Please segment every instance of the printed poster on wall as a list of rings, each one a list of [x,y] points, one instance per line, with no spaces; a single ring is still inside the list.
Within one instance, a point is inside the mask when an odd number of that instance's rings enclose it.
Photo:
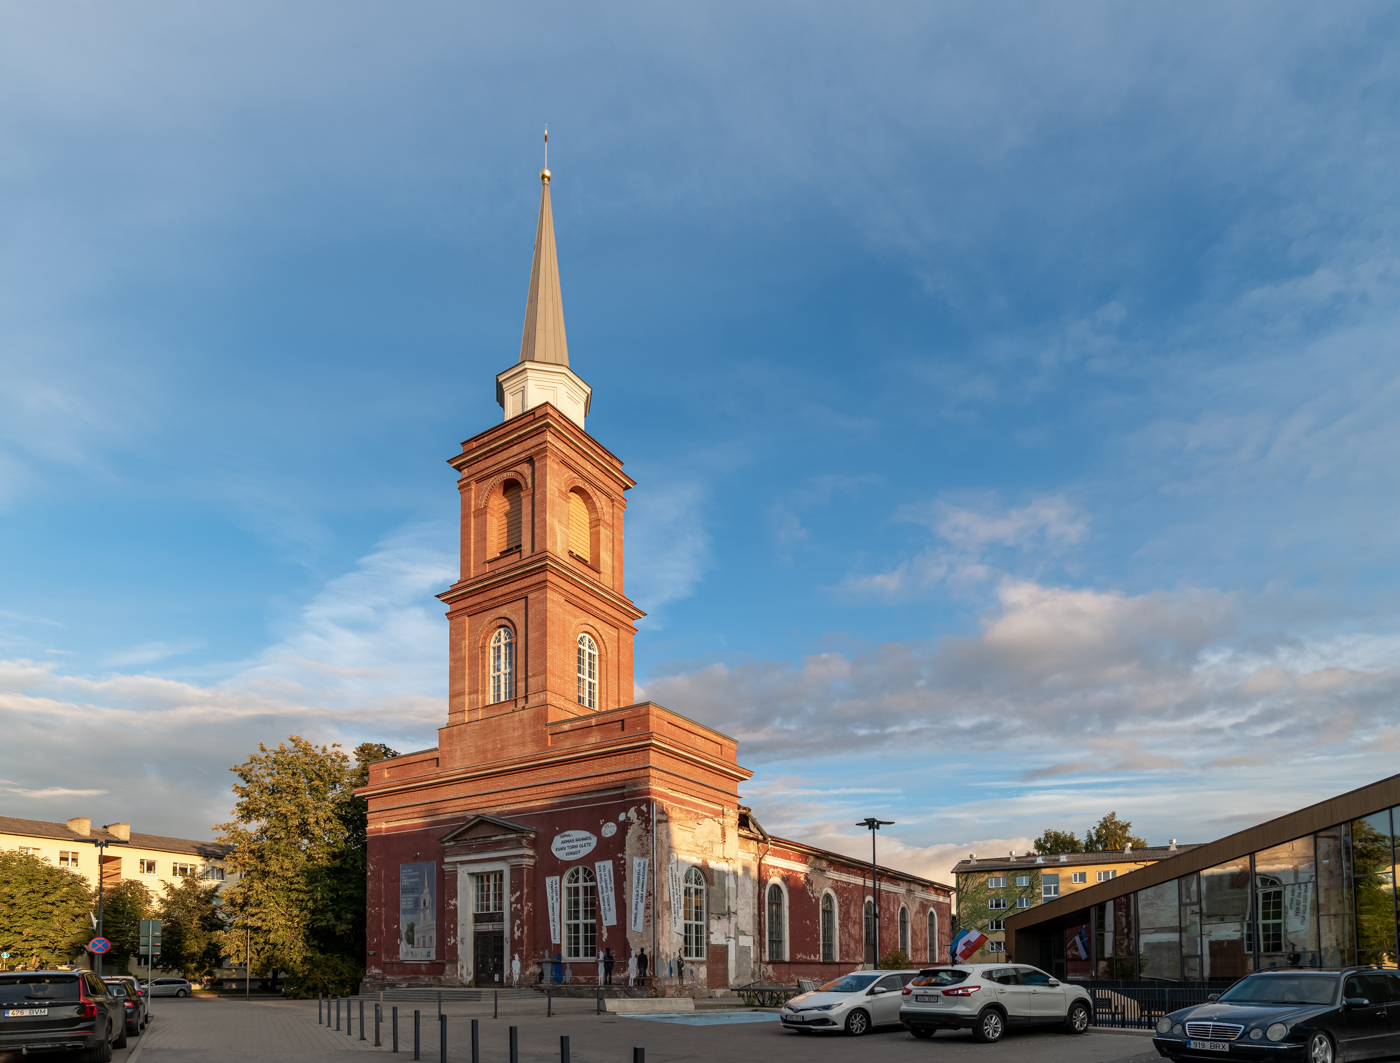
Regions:
[[[616,905],[615,900],[613,867],[612,860],[595,862],[600,914],[604,926],[611,926],[616,925]]]
[[[545,879],[551,938],[551,942],[556,945],[561,943],[560,909],[560,876],[550,876]]]
[[[673,932],[680,933],[682,929],[683,915],[682,907],[683,901],[683,867],[673,857],[669,869],[669,885],[671,912],[671,925]]]
[[[1312,899],[1314,883],[1309,882],[1284,885],[1285,930],[1291,940],[1305,933],[1312,925]]]
[[[399,959],[406,961],[435,960],[436,930],[436,888],[435,863],[431,862],[400,864]]]
[[[645,911],[647,895],[647,876],[649,864],[649,857],[634,857],[631,890],[631,930],[639,932],[644,929]]]

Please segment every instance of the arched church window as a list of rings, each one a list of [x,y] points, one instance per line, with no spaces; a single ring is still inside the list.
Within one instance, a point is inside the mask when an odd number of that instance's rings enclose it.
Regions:
[[[928,954],[927,958],[930,963],[940,962],[938,943],[938,920],[936,911],[930,909],[927,919],[928,933]]]
[[[502,504],[499,514],[499,525],[498,532],[499,554],[521,547],[522,535],[523,494],[521,485],[514,481],[509,481],[504,485]]]
[[[822,962],[836,962],[836,911],[835,900],[832,894],[827,893],[822,896],[820,911],[821,955]]]
[[[866,898],[864,905],[864,949],[866,962],[874,963],[879,959],[874,955],[875,947],[875,912],[873,900]]]
[[[907,956],[910,950],[909,923],[907,908],[901,907],[899,911],[899,948]]]
[[[588,506],[581,493],[577,491],[570,491],[569,498],[568,531],[569,543],[568,548],[575,555],[586,562],[591,562],[591,530]]]
[[[591,709],[597,709],[598,650],[594,641],[587,633],[579,635],[577,642],[577,665],[578,683],[577,702]]]
[[[514,699],[513,670],[514,651],[513,640],[513,633],[509,627],[501,626],[494,634],[490,643],[490,704]]]
[[[784,960],[784,897],[782,889],[777,883],[771,883],[767,893],[767,918],[766,925],[768,958],[771,963]]]
[[[684,954],[687,959],[705,960],[707,936],[706,929],[706,882],[699,868],[691,867],[686,872],[683,883],[683,910]]]
[[[571,869],[565,877],[564,889],[565,915],[565,941],[564,958],[569,959],[593,959],[596,955],[596,915],[597,899],[595,873],[584,864]]]

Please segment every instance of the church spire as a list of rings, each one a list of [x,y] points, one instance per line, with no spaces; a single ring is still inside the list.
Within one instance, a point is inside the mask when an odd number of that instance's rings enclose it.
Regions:
[[[547,168],[541,171],[542,188],[533,261],[520,354],[520,362],[535,361],[567,366],[569,364],[549,188],[551,175]]]

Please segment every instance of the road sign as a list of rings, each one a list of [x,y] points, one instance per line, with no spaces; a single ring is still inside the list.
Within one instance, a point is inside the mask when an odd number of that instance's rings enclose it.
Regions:
[[[111,943],[108,939],[101,937],[95,937],[88,943],[88,947],[91,952],[99,955],[107,953],[112,948]]]
[[[10,958],[10,953],[6,952],[0,952],[0,959],[6,959]]]
[[[139,942],[141,954],[159,955],[161,948],[161,936],[162,922],[158,920],[141,920],[139,927]]]

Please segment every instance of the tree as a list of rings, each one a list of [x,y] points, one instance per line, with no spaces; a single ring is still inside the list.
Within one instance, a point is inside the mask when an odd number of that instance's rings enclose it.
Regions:
[[[227,861],[239,878],[225,893],[224,902],[233,922],[223,938],[228,956],[276,979],[280,972],[302,972],[295,984],[320,982],[320,972],[334,970],[340,982],[347,965],[327,961],[338,956],[360,970],[364,960],[367,804],[351,791],[368,780],[368,763],[397,754],[382,744],[368,742],[356,748],[354,766],[338,745],[318,747],[296,735],[272,749],[260,744],[258,753],[231,769],[237,775],[235,819],[219,827],[222,842],[232,847]],[[252,957],[243,955],[251,937]]]
[[[73,871],[51,865],[35,856],[12,850],[0,850],[0,951],[10,952],[12,965],[47,967],[70,962],[82,952],[85,943],[93,936],[90,915],[95,909],[95,897],[86,880]]]
[[[151,917],[152,897],[146,886],[137,880],[124,879],[103,892],[103,933],[113,946],[103,959],[120,971],[126,970],[130,958],[141,954],[139,944],[139,922]]]
[[[1041,855],[1055,855],[1069,853],[1078,853],[1084,851],[1084,845],[1073,832],[1047,828],[1034,843],[1034,851]]]
[[[221,934],[226,925],[217,884],[206,884],[193,877],[186,877],[175,883],[166,883],[160,905],[160,916],[162,923],[160,966],[170,970],[179,970],[184,976],[193,980],[205,978],[217,965],[222,952]]]
[[[892,970],[908,969],[912,966],[912,962],[908,955],[902,950],[896,948],[887,952],[879,961],[878,968]]]
[[[1131,833],[1132,822],[1120,820],[1116,812],[1111,812],[1101,818],[1098,824],[1088,830],[1085,836],[1083,850],[1087,852],[1122,850],[1129,844],[1136,848],[1145,848],[1148,844],[1145,840]]]

